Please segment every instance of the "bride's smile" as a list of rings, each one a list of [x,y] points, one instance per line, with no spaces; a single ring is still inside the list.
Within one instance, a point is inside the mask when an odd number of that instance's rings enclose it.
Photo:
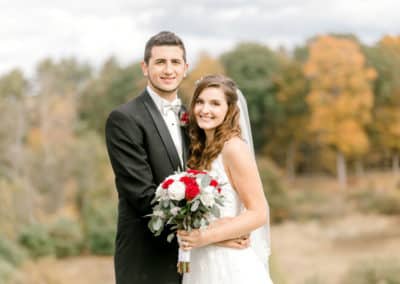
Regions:
[[[199,127],[206,131],[214,130],[217,127],[222,124],[225,118],[228,108],[224,92],[218,88],[210,87],[205,89],[204,89],[198,97],[195,104],[194,111],[195,116]]]

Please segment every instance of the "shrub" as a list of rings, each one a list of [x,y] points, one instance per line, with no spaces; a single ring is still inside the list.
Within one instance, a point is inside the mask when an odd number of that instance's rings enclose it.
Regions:
[[[354,202],[356,206],[360,210],[365,213],[378,213],[388,215],[393,215],[400,214],[400,193],[393,191],[380,191],[372,189],[367,189],[369,190],[365,190],[353,193],[348,197]]]
[[[351,267],[342,280],[342,284],[374,284],[379,283],[392,284],[396,284],[400,283],[400,263],[399,259],[374,259],[376,260],[362,261],[357,263]]]
[[[54,245],[51,239],[47,228],[40,224],[33,224],[23,229],[19,237],[19,243],[25,247],[29,252],[31,256],[35,258],[48,255],[54,255]]]
[[[54,245],[55,253],[57,257],[63,257],[70,256],[79,255],[82,249],[83,245],[83,236],[82,231],[80,226],[77,222],[67,219],[61,218],[56,223],[52,224],[49,230],[50,237]]]
[[[0,257],[0,283],[7,283],[15,271],[15,267],[10,263],[4,260]]]
[[[343,201],[340,195],[333,196],[330,193],[316,190],[308,189],[300,189],[302,190],[297,190],[291,194],[292,203],[296,205],[292,207],[291,214],[291,219],[298,221],[314,220],[329,219],[336,218],[344,215],[346,209]]]
[[[284,221],[285,219],[289,218],[290,214],[291,203],[286,189],[281,181],[279,174],[272,164],[272,163],[265,159],[259,159],[258,162],[260,173],[267,199],[270,207],[271,221],[273,223],[278,223]]]
[[[21,264],[23,260],[27,257],[26,252],[20,247],[16,244],[10,240],[0,237],[0,259],[2,259],[6,261],[15,266],[17,266]]]
[[[116,212],[115,207],[108,203],[104,202],[102,206],[93,207],[86,208],[84,215],[85,229],[85,234],[86,244],[91,253],[97,254],[104,255],[109,255],[113,254],[114,250],[115,237],[116,233]]]

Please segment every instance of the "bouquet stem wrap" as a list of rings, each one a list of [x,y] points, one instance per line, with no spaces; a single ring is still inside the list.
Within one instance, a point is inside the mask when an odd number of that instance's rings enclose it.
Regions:
[[[178,273],[182,274],[190,272],[190,256],[191,252],[189,251],[184,251],[183,249],[179,248],[178,257],[178,262],[177,266],[178,270]]]

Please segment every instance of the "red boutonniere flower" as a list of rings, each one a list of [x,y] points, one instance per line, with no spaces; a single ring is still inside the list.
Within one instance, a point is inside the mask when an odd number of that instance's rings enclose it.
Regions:
[[[188,112],[183,110],[183,111],[180,112],[179,115],[180,126],[182,127],[186,127],[189,123],[189,116]]]

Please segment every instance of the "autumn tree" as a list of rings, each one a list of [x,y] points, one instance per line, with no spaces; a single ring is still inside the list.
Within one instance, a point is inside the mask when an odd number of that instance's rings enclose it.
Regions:
[[[206,75],[215,74],[225,74],[224,68],[221,63],[218,59],[214,58],[205,52],[201,52],[194,66],[190,71],[187,76],[183,81],[179,89],[180,97],[188,104],[193,94],[195,87],[196,81]]]
[[[355,158],[360,160],[369,148],[369,140],[364,127],[371,122],[371,111],[374,103],[371,82],[377,76],[374,69],[365,67],[365,59],[358,44],[351,39],[341,38],[336,38],[332,36],[321,36],[310,44],[309,58],[304,67],[304,72],[310,80],[310,92],[306,98],[311,111],[310,130],[317,135],[320,142],[333,148],[337,154],[337,173],[340,184],[344,187],[346,183],[346,158]]]
[[[78,126],[77,106],[79,96],[91,74],[90,66],[77,62],[73,57],[56,62],[50,59],[45,59],[38,64],[34,84],[35,93],[32,97],[31,117],[32,125],[28,137],[28,143],[32,156],[30,176],[31,182],[42,195],[40,208],[49,213],[55,212],[64,206],[66,198],[65,192],[71,177],[73,154],[72,147],[76,141],[76,133]]]

